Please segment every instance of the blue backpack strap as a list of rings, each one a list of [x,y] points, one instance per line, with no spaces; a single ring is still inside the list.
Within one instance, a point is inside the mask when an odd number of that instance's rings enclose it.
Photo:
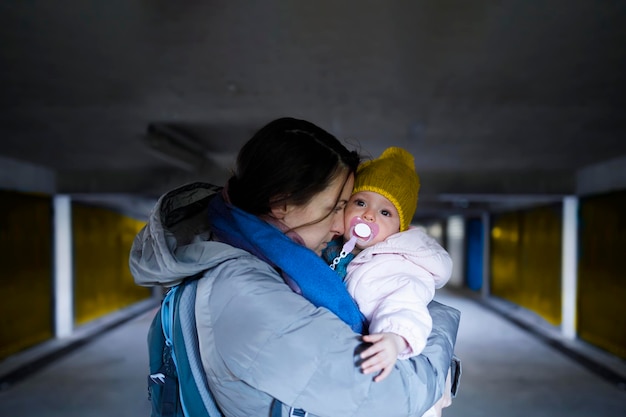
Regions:
[[[175,296],[172,324],[172,342],[175,355],[179,381],[181,403],[186,416],[191,417],[201,416],[218,417],[223,416],[216,403],[207,382],[200,356],[195,314],[195,303],[197,284],[197,280],[193,280],[178,289]]]
[[[178,390],[178,379],[173,359],[171,355],[171,348],[167,346],[162,323],[162,310],[159,310],[158,314],[156,314],[149,328],[147,340],[149,352],[149,366],[150,374],[148,377],[148,388],[149,400],[152,406],[151,417],[182,417],[183,413],[180,404]]]
[[[163,301],[159,312],[154,318],[149,330],[148,341],[151,373],[148,379],[150,400],[152,404],[152,417],[223,417],[216,404],[207,384],[199,352],[195,316],[195,297],[197,284],[195,280],[170,289]]]
[[[270,417],[282,417],[282,413],[283,405],[278,399],[274,399],[273,404],[272,402]],[[290,407],[288,417],[308,417],[308,413],[302,409]]]
[[[160,313],[155,317],[155,321],[160,321],[164,338],[164,352],[169,352],[177,379],[169,378],[176,382],[177,394],[172,394],[172,385],[163,388],[162,399],[161,414],[153,414],[153,417],[181,417],[181,415],[188,417],[223,417],[208,386],[200,356],[195,314],[195,302],[197,286],[197,280],[192,280],[171,289],[163,300]],[[270,416],[280,416],[282,404],[279,400],[274,400]],[[289,416],[307,416],[303,410],[291,408]]]

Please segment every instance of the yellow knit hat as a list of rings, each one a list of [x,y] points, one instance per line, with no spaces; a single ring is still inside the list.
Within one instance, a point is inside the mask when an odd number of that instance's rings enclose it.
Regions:
[[[392,202],[399,214],[400,220],[400,231],[407,230],[412,220],[417,206],[418,194],[420,186],[420,181],[415,169],[413,156],[404,149],[397,147],[389,147],[376,159],[361,163],[357,170],[353,194],[358,192],[365,191],[375,192],[382,195]]]

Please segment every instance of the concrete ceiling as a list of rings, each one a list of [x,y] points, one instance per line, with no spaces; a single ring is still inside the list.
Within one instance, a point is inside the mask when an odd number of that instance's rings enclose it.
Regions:
[[[403,146],[413,153],[422,181],[418,214],[481,209],[502,201],[547,201],[576,191],[576,173],[588,166],[626,156],[626,2],[621,0],[325,1],[211,1],[120,0],[8,1],[0,2],[0,156],[44,167],[56,173],[56,191],[96,199],[100,196],[152,197],[178,184],[194,180],[224,183],[239,147],[265,122],[284,115],[311,119],[366,155],[376,156],[389,145]],[[173,137],[188,150],[172,147],[161,136]]]

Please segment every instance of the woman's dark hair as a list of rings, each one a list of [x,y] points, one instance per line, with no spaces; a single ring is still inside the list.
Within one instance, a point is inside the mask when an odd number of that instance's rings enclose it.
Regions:
[[[232,203],[238,207],[254,215],[268,214],[272,206],[283,204],[305,205],[317,194],[325,189],[340,172],[355,172],[360,160],[356,151],[350,151],[334,136],[311,122],[292,118],[280,118],[269,123],[262,128],[243,146],[238,155],[236,171],[228,183],[228,193]]]

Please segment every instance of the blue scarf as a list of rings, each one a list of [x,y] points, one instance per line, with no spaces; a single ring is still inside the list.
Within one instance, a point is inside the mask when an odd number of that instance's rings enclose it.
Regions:
[[[364,329],[365,319],[339,277],[319,256],[309,249],[293,241],[277,228],[250,214],[226,202],[220,193],[210,200],[208,208],[212,232],[223,242],[247,251],[251,253],[281,272],[287,283],[291,280],[297,284],[302,295],[317,307],[324,307],[331,311],[349,325],[355,332],[362,333]]]

